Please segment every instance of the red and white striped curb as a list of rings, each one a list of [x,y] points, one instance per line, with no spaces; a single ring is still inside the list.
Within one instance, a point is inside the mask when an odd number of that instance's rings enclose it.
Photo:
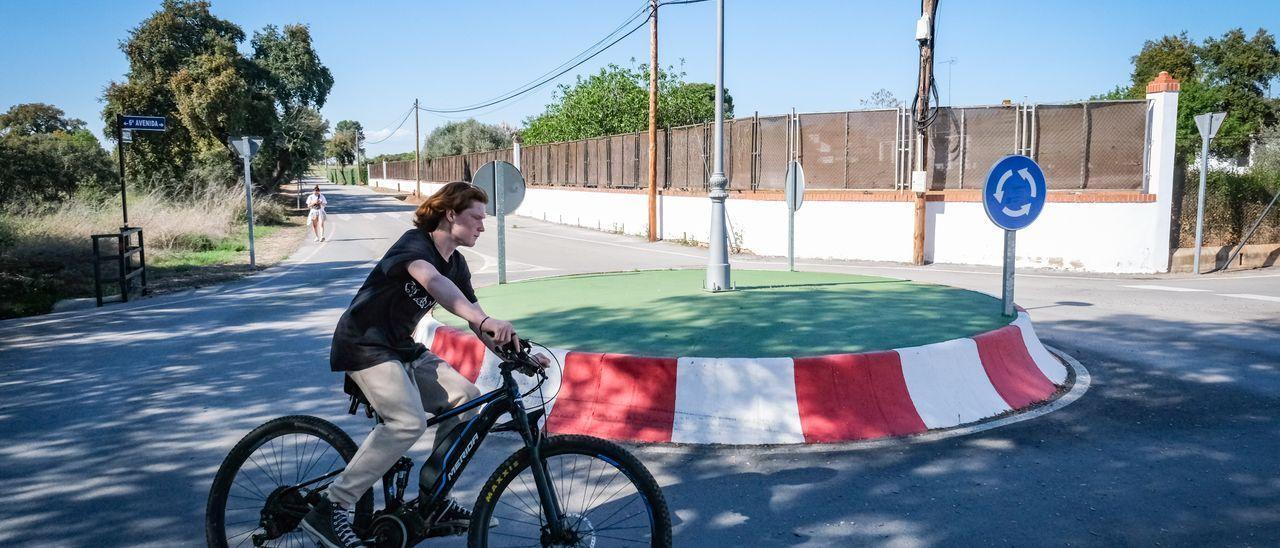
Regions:
[[[532,407],[549,398],[547,428],[552,433],[582,433],[616,440],[705,444],[777,444],[852,441],[911,434],[966,424],[1027,407],[1050,398],[1067,379],[1067,368],[1047,351],[1036,336],[1027,312],[1020,311],[1016,320],[1002,328],[972,337],[888,351],[800,358],[659,358],[551,349],[563,367],[563,376],[553,367],[542,394],[534,393],[525,402]],[[471,334],[443,325],[428,316],[414,336],[485,391],[499,385],[498,359]],[[532,386],[532,381],[519,378],[521,385]]]

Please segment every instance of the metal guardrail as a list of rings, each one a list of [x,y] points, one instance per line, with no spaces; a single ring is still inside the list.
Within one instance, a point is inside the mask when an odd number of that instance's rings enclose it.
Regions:
[[[93,250],[93,263],[96,303],[99,308],[104,304],[103,293],[103,281],[119,283],[121,302],[128,302],[134,279],[140,278],[140,290],[142,295],[147,294],[146,270],[143,232],[141,227],[122,227],[119,233],[91,235]],[[103,262],[114,262],[118,264],[117,275],[104,280],[102,273]],[[101,242],[105,239],[116,239],[116,252],[104,254],[104,247]],[[132,241],[136,235],[136,246]],[[133,264],[136,255],[137,265]]]

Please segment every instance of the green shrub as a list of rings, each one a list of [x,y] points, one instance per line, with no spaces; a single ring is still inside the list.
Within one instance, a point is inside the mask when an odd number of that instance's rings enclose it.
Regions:
[[[1209,246],[1237,244],[1242,239],[1246,232],[1258,218],[1280,188],[1280,174],[1263,169],[1256,169],[1243,174],[1210,170],[1206,178],[1206,185],[1203,245]],[[1199,191],[1199,171],[1187,170],[1181,212],[1179,247],[1194,247],[1196,220]],[[1248,243],[1280,243],[1280,206],[1272,209]]]

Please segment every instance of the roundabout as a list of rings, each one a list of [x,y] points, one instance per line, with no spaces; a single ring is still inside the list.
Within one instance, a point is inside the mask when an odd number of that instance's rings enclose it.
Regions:
[[[737,292],[709,293],[700,290],[701,270],[658,270],[545,278],[482,288],[476,292],[488,313],[514,322],[522,336],[546,345],[563,368],[551,368],[547,392],[530,394],[526,405],[547,404],[549,432],[582,433],[626,441],[745,445],[843,442],[911,435],[966,426],[1018,413],[1060,396],[1070,381],[1067,367],[1040,344],[1025,310],[1012,319],[1001,316],[999,300],[980,293],[899,279],[809,272],[736,271]],[[422,322],[415,336],[484,390],[498,384],[497,359],[455,317],[443,312]]]

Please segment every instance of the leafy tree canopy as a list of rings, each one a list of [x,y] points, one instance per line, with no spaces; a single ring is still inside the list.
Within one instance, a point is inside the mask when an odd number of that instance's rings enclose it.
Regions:
[[[58,131],[69,133],[78,130],[83,130],[86,124],[83,120],[66,118],[63,110],[52,105],[41,103],[27,103],[12,106],[7,112],[0,114],[0,135],[14,134],[27,135],[47,133]]]
[[[501,126],[481,123],[472,118],[467,120],[450,122],[433,130],[426,139],[424,146],[426,157],[431,158],[476,152],[483,152],[511,146],[511,131]]]
[[[142,185],[181,193],[199,184],[233,185],[239,160],[227,139],[241,135],[263,136],[265,145],[254,160],[255,180],[272,188],[289,178],[300,176],[310,163],[321,160],[326,123],[317,115],[332,85],[333,77],[314,52],[308,28],[302,25],[268,26],[253,35],[251,57],[239,53],[238,46],[247,37],[239,26],[210,14],[210,3],[203,0],[163,0],[160,9],[134,28],[120,45],[130,64],[123,82],[112,82],[105,91],[104,134],[114,139],[116,114],[157,115],[169,118],[167,132],[141,135],[129,146],[126,158],[130,179]]]
[[[1226,156],[1247,155],[1251,141],[1259,135],[1263,128],[1275,124],[1280,113],[1280,100],[1266,97],[1271,85],[1280,75],[1280,56],[1274,35],[1260,28],[1250,37],[1240,28],[1225,32],[1221,37],[1209,37],[1197,45],[1185,32],[1146,42],[1140,52],[1131,59],[1134,65],[1129,84],[1094,97],[1098,99],[1143,99],[1147,84],[1162,70],[1181,81],[1178,120],[1178,154],[1184,159],[1199,150],[1200,138],[1193,116],[1207,112],[1226,111],[1227,116],[1212,144],[1213,153]]]
[[[586,77],[579,76],[573,85],[561,84],[552,101],[541,114],[525,120],[526,127],[521,133],[525,143],[532,144],[573,140],[640,131],[648,127],[649,66],[645,65],[626,67],[611,65]],[[670,67],[658,71],[658,126],[666,128],[714,121],[714,84],[684,82],[685,73]],[[725,119],[733,118],[733,98],[725,91]]]

